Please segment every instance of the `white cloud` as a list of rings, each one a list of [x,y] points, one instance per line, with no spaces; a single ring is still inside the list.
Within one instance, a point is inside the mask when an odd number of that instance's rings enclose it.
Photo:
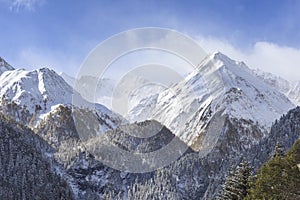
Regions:
[[[211,37],[198,36],[197,40],[204,50],[211,53],[215,51],[220,51],[233,59],[241,61],[245,61],[247,65],[251,68],[258,68],[264,71],[273,73],[282,77],[289,80],[300,80],[300,49],[290,47],[282,46],[273,43],[265,42],[257,42],[252,46],[248,49],[241,50],[225,40],[220,39]]]
[[[37,6],[41,6],[44,2],[45,4],[45,0],[9,0],[10,7],[9,5],[10,10],[18,12],[20,9],[24,9],[30,11],[35,11],[35,9]]]

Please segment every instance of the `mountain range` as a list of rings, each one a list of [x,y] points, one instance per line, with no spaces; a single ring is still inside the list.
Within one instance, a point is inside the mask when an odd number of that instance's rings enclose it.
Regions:
[[[298,116],[290,113],[298,113],[299,108],[289,111],[300,104],[300,82],[290,82],[272,74],[249,68],[245,63],[236,61],[219,52],[215,52],[207,57],[189,74],[181,81],[164,88],[149,84],[144,77],[133,77],[118,83],[111,79],[100,79],[90,76],[86,76],[76,79],[64,73],[58,74],[47,67],[31,71],[14,68],[0,57],[0,86],[1,138],[3,142],[1,148],[1,174],[17,172],[15,176],[5,177],[7,184],[1,185],[0,196],[6,199],[22,199],[31,198],[40,192],[40,199],[48,199],[44,195],[56,180],[60,185],[49,195],[49,199],[155,199],[157,194],[164,193],[162,199],[210,199],[216,196],[230,168],[246,157],[257,170],[272,154],[278,141],[284,143],[286,150],[299,136]],[[171,163],[156,170],[138,173],[113,168],[107,163],[100,161],[108,153],[101,147],[112,144],[125,151],[135,154],[153,152],[166,147],[175,137],[186,150]],[[127,112],[117,113],[110,101],[114,92],[116,96],[126,94],[129,104]],[[90,98],[89,84],[97,84],[96,98]],[[137,161],[137,165],[147,169],[156,163]],[[280,123],[293,127],[287,131],[285,128],[275,129]],[[21,165],[28,167],[35,163],[34,170],[25,172]],[[114,162],[118,162],[118,153],[108,158]],[[82,84],[81,91],[74,91],[74,84]],[[74,105],[74,96],[82,102],[82,106]],[[140,136],[153,133],[157,133],[149,138],[139,138],[136,134]],[[148,85],[132,91],[125,91],[140,85]],[[117,84],[121,91],[114,91]],[[42,171],[35,172],[40,166]],[[31,185],[24,188],[29,181]],[[51,174],[48,181],[47,174]],[[41,177],[38,181],[36,176]]]

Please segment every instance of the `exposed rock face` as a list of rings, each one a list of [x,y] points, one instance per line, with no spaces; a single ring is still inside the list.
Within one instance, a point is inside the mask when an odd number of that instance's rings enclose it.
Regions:
[[[134,184],[142,184],[154,178],[157,172],[153,171],[144,173],[131,173],[117,170],[106,165],[101,161],[100,157],[107,154],[105,153],[102,147],[106,145],[115,145],[124,151],[127,151],[133,153],[145,153],[152,152],[158,149],[163,148],[172,140],[177,137],[166,128],[156,121],[148,121],[129,125],[124,125],[116,130],[107,132],[107,134],[93,137],[86,141],[78,141],[75,136],[72,141],[73,142],[62,143],[55,154],[55,158],[63,165],[68,175],[74,178],[73,182],[76,186],[78,190],[78,199],[84,199],[93,198],[98,199],[104,196],[109,199],[108,196],[112,194],[111,198],[116,195],[126,196]],[[154,129],[160,130],[156,134],[151,137],[142,139],[132,136],[138,132],[150,132]],[[116,154],[108,159],[118,162],[121,162]],[[186,154],[193,151],[186,146]],[[141,166],[144,163],[134,163]]]

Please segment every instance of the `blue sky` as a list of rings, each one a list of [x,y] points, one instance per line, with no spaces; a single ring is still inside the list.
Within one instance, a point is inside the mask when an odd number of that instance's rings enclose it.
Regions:
[[[70,74],[75,75],[82,61],[95,46],[107,38],[122,31],[134,28],[151,26],[169,28],[188,34],[200,42],[208,51],[219,50],[236,59],[245,60],[253,66],[276,73],[290,79],[298,79],[293,72],[297,67],[300,56],[300,1],[292,0],[279,1],[229,0],[225,1],[217,0],[198,1],[160,0],[150,0],[146,1],[132,0],[125,1],[113,0],[88,0],[0,0],[0,24],[1,28],[0,35],[0,56],[16,67],[31,69],[47,66],[53,68],[59,72],[64,71]],[[285,72],[288,67],[273,66],[280,61],[270,61],[271,57],[279,58],[283,54],[287,61],[280,60],[281,64],[289,61],[289,72]],[[265,52],[274,52],[269,55]]]

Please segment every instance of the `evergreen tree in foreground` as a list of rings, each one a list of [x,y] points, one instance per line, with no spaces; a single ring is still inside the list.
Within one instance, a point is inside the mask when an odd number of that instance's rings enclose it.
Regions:
[[[297,140],[290,151],[284,156],[275,155],[272,159],[269,160],[267,164],[263,165],[257,174],[257,177],[250,191],[250,195],[248,199],[262,199],[291,200],[300,200],[300,168],[298,167],[300,163],[300,140]]]
[[[252,178],[253,169],[248,162],[244,159],[237,167],[236,169],[232,169],[223,186],[223,188],[222,193],[218,199],[221,200],[239,200],[243,199],[248,195],[250,186],[249,185],[250,182]]]

